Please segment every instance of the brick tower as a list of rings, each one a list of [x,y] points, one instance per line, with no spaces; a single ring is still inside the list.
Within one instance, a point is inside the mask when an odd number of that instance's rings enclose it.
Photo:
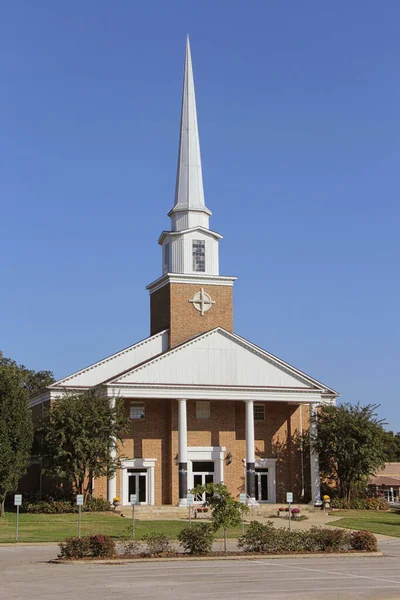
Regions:
[[[169,329],[169,346],[173,347],[195,336],[220,326],[229,331],[233,332],[233,284],[236,278],[219,275],[218,245],[222,235],[209,229],[209,218],[212,212],[205,206],[194,84],[189,39],[187,39],[184,76],[178,160],[174,207],[168,214],[171,220],[171,230],[162,232],[158,242],[162,247],[162,263],[163,275],[147,287],[150,294],[150,306],[151,336],[165,329]]]

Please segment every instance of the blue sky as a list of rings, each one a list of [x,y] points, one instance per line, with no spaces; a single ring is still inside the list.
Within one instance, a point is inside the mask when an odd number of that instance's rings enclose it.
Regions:
[[[183,1],[29,1],[15,0],[2,5],[0,69],[2,78],[0,122],[0,245],[0,346],[4,354],[35,369],[52,369],[58,378],[85,366],[149,335],[149,300],[145,286],[161,274],[161,253],[156,240],[169,221],[166,214],[173,204],[185,38],[190,33],[196,88],[206,201],[213,214],[211,226],[224,235],[220,249],[222,274],[238,276],[235,288],[235,328],[238,333],[341,392],[342,401],[381,403],[380,414],[394,430],[400,430],[399,375],[399,281],[400,39],[398,33],[400,4],[397,0],[339,2]]]

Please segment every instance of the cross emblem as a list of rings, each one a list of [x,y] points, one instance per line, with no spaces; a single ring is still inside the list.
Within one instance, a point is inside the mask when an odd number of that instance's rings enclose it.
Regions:
[[[188,301],[193,304],[193,305],[196,310],[200,311],[202,317],[208,311],[215,302],[211,298],[204,290],[202,287],[201,290],[195,294],[192,300]]]

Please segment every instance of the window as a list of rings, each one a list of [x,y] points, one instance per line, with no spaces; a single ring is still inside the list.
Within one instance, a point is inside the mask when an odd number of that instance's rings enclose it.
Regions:
[[[193,268],[193,272],[205,272],[205,240],[193,240],[192,243]]]
[[[144,419],[145,415],[145,412],[144,403],[138,403],[134,402],[136,403],[131,403],[130,408],[130,418],[133,419]]]
[[[168,273],[170,269],[170,244],[168,241],[163,247],[163,271],[164,273]]]
[[[265,408],[264,404],[255,404],[254,407],[254,420],[257,421],[264,421],[265,417]]]
[[[199,419],[209,419],[210,417],[210,402],[208,401],[196,401],[196,418]]]

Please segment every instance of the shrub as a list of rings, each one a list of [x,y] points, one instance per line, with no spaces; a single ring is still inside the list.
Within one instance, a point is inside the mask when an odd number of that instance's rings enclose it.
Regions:
[[[88,500],[86,505],[83,510],[89,512],[106,512],[111,510],[111,506],[109,501],[103,498],[91,497]]]
[[[58,555],[59,558],[70,558],[70,559],[91,557],[91,553],[89,537],[84,537],[80,538],[74,537],[68,537],[64,543],[61,542],[59,545],[60,549],[60,553]]]
[[[239,538],[238,546],[246,552],[273,554],[319,552],[347,552],[351,550],[370,551],[377,551],[376,538],[370,532],[357,532],[351,533],[346,530],[314,527],[307,531],[298,530],[292,531],[285,529],[274,529],[272,522],[267,522],[266,526],[253,520],[243,537]]]
[[[124,543],[122,547],[122,551],[121,553],[126,556],[128,556],[135,555],[140,553],[141,549],[140,543],[136,540],[129,540]]]
[[[367,531],[355,531],[350,534],[351,538],[351,549],[358,551],[375,552],[378,550],[377,541],[375,537],[371,532]]]
[[[339,509],[368,510],[388,510],[389,506],[385,498],[381,497],[370,497],[366,498],[354,498],[349,501],[347,501],[341,498],[334,498],[331,502],[331,507]]]
[[[69,558],[71,559],[93,557],[111,557],[115,555],[115,542],[110,536],[102,535],[93,535],[80,538],[74,537],[67,538],[65,542],[59,544],[60,549],[59,558]]]
[[[209,553],[212,549],[214,538],[213,527],[209,524],[201,524],[190,526],[182,530],[181,531],[178,536],[178,540],[185,551],[191,554],[202,555]]]
[[[163,534],[154,533],[144,536],[143,538],[147,545],[147,553],[151,556],[155,556],[166,553],[171,552],[172,549],[170,545],[169,539]]]

